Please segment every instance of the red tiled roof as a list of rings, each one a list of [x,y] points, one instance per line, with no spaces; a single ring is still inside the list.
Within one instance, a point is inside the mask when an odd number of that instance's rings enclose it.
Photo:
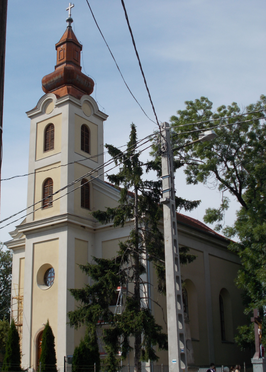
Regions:
[[[212,235],[220,239],[222,239],[226,241],[230,241],[228,239],[223,236],[224,235],[219,234],[203,223],[193,218],[177,212],[176,214],[177,220],[177,224],[181,224],[186,225],[193,228]],[[119,190],[121,188],[114,186],[114,185],[110,183],[105,181],[106,184]],[[132,197],[134,197],[134,193],[128,190],[128,194]]]
[[[211,234],[219,238],[226,240],[229,240],[216,232],[203,223],[193,218],[180,213],[176,213],[177,220],[177,224],[182,224],[187,225],[193,228],[195,228],[209,234]]]

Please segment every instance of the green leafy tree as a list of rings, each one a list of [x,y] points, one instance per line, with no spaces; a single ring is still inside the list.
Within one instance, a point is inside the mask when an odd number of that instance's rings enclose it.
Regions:
[[[94,371],[94,362],[96,365],[96,371],[98,372],[100,369],[100,358],[98,345],[95,326],[87,328],[85,338],[81,340],[79,346],[75,348],[73,355],[72,368],[73,366],[73,372],[90,372]]]
[[[231,243],[229,247],[239,255],[242,265],[237,277],[237,285],[244,290],[246,299],[245,303],[247,315],[254,308],[262,309],[266,304],[266,259],[265,254],[266,232],[266,212],[265,208],[266,186],[266,127],[265,123],[266,107],[266,96],[261,96],[259,101],[246,107],[242,113],[236,102],[229,106],[222,106],[213,112],[212,104],[207,98],[203,97],[194,101],[187,101],[185,110],[178,111],[178,115],[171,118],[172,127],[174,132],[173,136],[178,143],[175,154],[181,167],[184,166],[188,184],[202,183],[213,188],[217,187],[223,195],[220,207],[207,209],[204,219],[207,223],[218,223],[215,229],[219,231],[223,228],[222,223],[226,211],[229,207],[229,198],[224,196],[225,191],[240,203],[240,208],[234,225],[223,229],[224,234],[229,237],[238,236],[239,243]],[[199,142],[191,146],[181,147],[198,138],[198,131],[212,128],[218,136],[210,142]],[[241,336],[239,340],[246,334],[247,329],[240,329]]]
[[[110,145],[106,145],[109,153],[120,168],[118,174],[108,176],[109,181],[118,187],[120,191],[120,199],[117,207],[94,212],[93,216],[103,224],[113,222],[114,227],[118,227],[134,221],[134,225],[127,240],[119,244],[117,255],[114,259],[94,258],[94,262],[80,267],[92,280],[93,284],[81,289],[72,289],[71,292],[80,305],[78,309],[69,313],[70,325],[78,327],[82,324],[96,324],[99,320],[103,324],[108,323],[108,327],[103,331],[103,339],[107,355],[106,362],[109,371],[116,371],[118,366],[118,357],[119,349],[123,360],[131,350],[134,349],[134,362],[136,371],[141,371],[141,361],[158,360],[155,348],[167,349],[167,336],[163,333],[161,328],[156,322],[148,307],[141,304],[146,301],[142,296],[141,288],[142,282],[141,276],[146,272],[144,262],[146,258],[154,264],[159,278],[158,288],[163,291],[165,287],[164,278],[164,248],[163,235],[159,228],[162,217],[162,209],[159,204],[161,193],[161,181],[143,181],[143,166],[139,158],[138,145],[135,125],[132,124],[130,136],[126,151],[122,152],[118,149]],[[123,310],[121,314],[115,314],[108,308],[115,295],[118,286],[132,288],[124,300]],[[190,255],[185,248],[182,254],[182,263],[193,261],[194,257]],[[129,337],[134,337],[134,346],[130,345]],[[148,163],[148,168],[154,167]]]
[[[5,355],[2,368],[2,371],[6,372],[13,371],[21,371],[21,360],[20,345],[20,341],[18,332],[15,325],[14,320],[12,320],[11,325],[8,332],[8,335],[6,343],[6,348]]]
[[[9,320],[10,314],[11,289],[12,262],[12,257],[9,251],[5,250],[4,251],[4,247],[0,242],[0,294],[1,292],[0,301],[0,320],[3,320],[5,318]]]
[[[55,372],[57,371],[56,362],[56,356],[55,347],[54,336],[48,320],[47,321],[43,332],[42,339],[41,354],[40,358],[39,369],[43,372]]]
[[[1,320],[0,321],[0,364],[4,363],[3,362],[4,357],[5,353],[7,340],[8,336],[8,331],[9,333],[10,326],[9,322],[5,319]]]

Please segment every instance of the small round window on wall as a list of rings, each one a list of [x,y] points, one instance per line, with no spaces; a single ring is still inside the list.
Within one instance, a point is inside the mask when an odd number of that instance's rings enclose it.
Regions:
[[[55,276],[55,271],[53,267],[49,264],[43,264],[39,269],[37,273],[37,283],[40,289],[44,290],[48,289],[54,284]]]
[[[53,267],[52,267],[47,270],[46,271],[44,275],[44,284],[49,287],[51,287],[53,285],[55,276],[55,272]]]

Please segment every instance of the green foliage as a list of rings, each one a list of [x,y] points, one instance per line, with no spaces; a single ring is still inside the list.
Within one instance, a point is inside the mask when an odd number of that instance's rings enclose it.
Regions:
[[[54,340],[54,336],[48,320],[47,321],[47,322],[44,329],[42,337],[42,344],[41,351],[40,362],[39,369],[40,367],[42,372],[57,372],[56,361],[55,344]]]
[[[185,110],[178,111],[178,115],[171,118],[172,127],[175,134],[173,135],[178,142],[178,148],[175,153],[180,163],[184,165],[188,184],[204,183],[212,188],[216,187],[223,193],[227,191],[239,202],[240,206],[234,226],[227,227],[222,231],[229,237],[238,236],[239,243],[231,243],[229,248],[238,254],[242,264],[237,277],[237,285],[244,290],[247,301],[245,303],[246,313],[250,315],[254,308],[262,309],[266,304],[266,257],[265,253],[266,241],[266,211],[265,207],[266,193],[266,127],[265,123],[266,109],[266,98],[263,94],[257,103],[249,105],[243,113],[235,102],[228,106],[220,106],[215,113],[212,108],[212,104],[207,98],[203,97],[194,101],[187,101]],[[207,209],[204,220],[208,223],[218,222],[216,229],[221,231],[224,214],[229,206],[229,200],[223,197],[221,205],[218,209]],[[213,128],[218,137],[209,142],[199,142],[191,146],[182,147],[197,139],[198,134],[197,130],[205,130]],[[249,327],[242,327],[238,336],[238,342],[243,345],[245,339],[248,344],[251,338],[247,335]]]
[[[95,327],[87,328],[86,333],[84,340],[81,340],[79,346],[75,348],[73,356],[72,366],[73,368],[73,372],[94,372],[94,362],[96,365],[96,371],[98,372],[100,369],[100,358]]]
[[[13,371],[21,371],[21,361],[20,344],[19,335],[15,325],[14,320],[12,320],[11,325],[9,329],[6,344],[6,348],[5,355],[2,368],[2,371],[6,372]]]
[[[114,259],[104,259],[94,258],[94,262],[79,267],[92,279],[91,285],[87,285],[82,289],[74,289],[70,290],[72,294],[79,303],[78,309],[69,313],[70,325],[78,327],[82,324],[89,326],[104,324],[108,323],[108,327],[103,330],[103,339],[107,356],[106,360],[108,371],[117,371],[119,361],[117,355],[121,348],[121,358],[125,359],[132,347],[129,342],[130,337],[134,336],[135,368],[140,371],[140,360],[158,360],[155,349],[156,345],[163,349],[167,349],[167,336],[162,332],[162,328],[156,324],[154,318],[149,309],[145,308],[141,303],[146,301],[142,296],[140,289],[142,282],[141,277],[146,271],[142,258],[146,258],[153,263],[159,276],[159,288],[164,290],[164,246],[163,235],[159,228],[162,217],[162,209],[159,204],[161,193],[161,181],[143,181],[144,170],[137,149],[136,127],[132,124],[130,136],[126,151],[122,152],[118,149],[110,145],[106,145],[109,153],[113,158],[120,169],[117,175],[108,176],[109,181],[119,187],[120,193],[119,205],[115,208],[108,208],[104,211],[93,212],[93,216],[103,223],[113,222],[114,227],[122,226],[134,220],[134,227],[131,231],[127,240],[119,244],[117,255]],[[133,289],[132,293],[128,291],[124,298],[123,310],[121,314],[115,314],[110,310],[109,306],[116,294],[118,286]],[[194,258],[184,251],[186,263]]]
[[[4,251],[3,245],[0,244],[0,294],[1,292],[0,301],[0,320],[3,320],[5,318],[9,320],[10,314],[10,308],[11,290],[11,286],[12,264],[12,257],[9,251],[5,250]]]
[[[0,363],[2,363],[4,358],[6,346],[7,338],[8,338],[8,334],[10,327],[10,326],[9,322],[5,319],[4,320],[0,320]]]

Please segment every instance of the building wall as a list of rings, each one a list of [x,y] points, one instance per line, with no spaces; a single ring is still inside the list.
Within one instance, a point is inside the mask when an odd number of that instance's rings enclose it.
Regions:
[[[44,329],[44,326],[48,319],[55,337],[55,345],[56,349],[59,341],[59,336],[57,331],[58,317],[58,278],[57,280],[59,263],[58,259],[59,253],[59,239],[54,239],[35,243],[33,245],[33,270],[32,293],[33,302],[32,303],[31,326],[31,346],[32,350],[31,357],[31,365],[36,365],[36,342],[39,332]],[[45,286],[44,279],[45,272],[51,267],[53,267],[55,271],[55,279],[54,283],[51,287]]]

